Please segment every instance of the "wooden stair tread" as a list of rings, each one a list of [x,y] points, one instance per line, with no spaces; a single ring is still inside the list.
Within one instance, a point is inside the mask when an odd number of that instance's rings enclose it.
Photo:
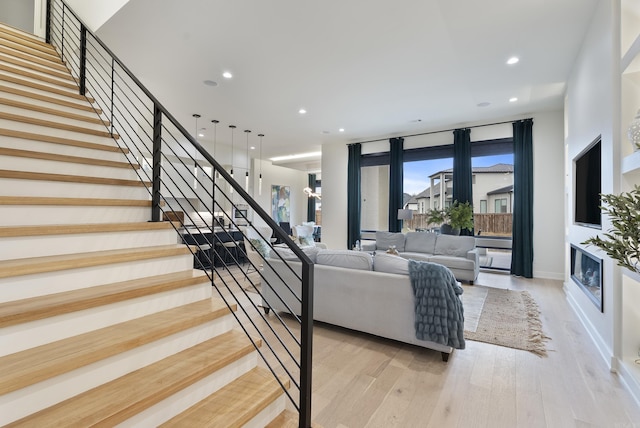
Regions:
[[[118,206],[141,207],[149,207],[153,204],[150,200],[128,199],[111,199],[89,198],[74,198],[52,197],[12,196],[0,196],[0,205],[42,205],[81,206]]]
[[[108,121],[104,121],[96,116],[88,116],[64,111],[24,102],[19,101],[2,97],[0,97],[0,104],[4,105],[47,114],[95,124],[101,124],[105,126],[109,126]]]
[[[131,417],[190,385],[254,351],[254,348],[243,334],[232,331],[223,334],[117,379],[43,410],[6,426],[49,426],[53,420],[57,426],[113,426]]]
[[[0,278],[12,277],[17,276],[82,268],[156,258],[191,254],[189,247],[179,244],[111,250],[62,255],[4,260],[0,261]]]
[[[108,131],[98,130],[90,128],[52,121],[4,112],[0,112],[0,119],[8,120],[51,128],[66,130],[67,131],[81,133],[103,137],[117,139],[120,137],[116,134],[112,134]]]
[[[74,99],[86,101],[92,104],[95,100],[93,98],[66,90],[60,89],[47,85],[40,84],[35,82],[14,77],[5,75],[6,74],[0,74],[0,80],[4,81],[47,92],[63,96]]]
[[[0,61],[11,64],[31,70],[57,77],[77,84],[77,80],[67,71],[62,71],[43,66],[35,63],[20,59],[15,57],[2,54],[0,57]]]
[[[0,328],[97,307],[123,301],[199,284],[210,281],[205,272],[194,270],[185,271],[97,286],[9,302],[0,304]]]
[[[239,428],[243,426],[281,395],[283,391],[271,372],[265,369],[256,367],[233,381],[200,402],[160,426],[165,427],[212,427]],[[288,389],[289,382],[283,382]]]
[[[103,111],[88,104],[82,104],[75,102],[32,92],[4,85],[0,85],[0,92],[9,93],[45,102],[63,106],[74,109],[89,112],[94,112],[101,115]]]
[[[20,76],[28,78],[33,79],[50,84],[73,90],[78,90],[79,88],[78,84],[74,81],[62,80],[58,78],[48,76],[39,74],[32,71],[26,70],[8,65],[0,63],[0,71],[16,74]]]
[[[0,147],[0,156],[8,156],[28,158],[33,159],[48,160],[61,162],[110,167],[128,169],[140,169],[139,165],[132,165],[127,162],[113,161],[101,159],[56,154],[8,148]]]
[[[0,128],[0,136],[12,137],[31,140],[71,146],[104,151],[115,152],[129,153],[129,149],[104,144],[94,143],[78,140],[33,133],[21,131]]]
[[[54,161],[72,163],[101,166],[128,169],[140,169],[139,165],[133,165],[127,162],[113,161],[101,159],[64,155],[55,154],[16,149],[6,148],[0,147],[0,155]]]
[[[50,60],[41,58],[31,55],[0,45],[0,53],[19,58],[30,62],[48,67],[69,73],[66,67],[62,62],[54,62]]]
[[[29,33],[5,23],[0,23],[0,32],[6,33],[13,36],[28,42],[34,43],[47,46],[49,45],[43,39],[38,37],[33,34]]]
[[[136,231],[165,230],[173,229],[171,222],[131,222],[129,223],[107,223],[85,224],[36,225],[24,226],[0,226],[0,237],[12,237],[35,236],[52,235],[75,234]],[[179,223],[176,223],[176,227],[179,227]]]
[[[21,47],[26,48],[30,50],[40,52],[48,56],[53,56],[57,57],[57,53],[55,49],[50,45],[44,42],[26,38],[27,37],[21,37],[18,33],[14,31],[10,31],[4,28],[0,28],[0,39],[19,45]]]
[[[297,414],[289,410],[285,410],[266,426],[265,428],[299,428],[298,419],[299,419]],[[313,422],[311,425],[312,428],[322,428],[321,426]]]
[[[43,50],[39,47],[30,46],[19,40],[17,41],[13,40],[4,33],[0,33],[0,45],[24,54],[29,57],[35,57],[49,62],[62,64],[62,61],[53,47],[50,47]]]
[[[146,187],[151,187],[151,182],[145,182],[138,180],[130,180],[111,178],[83,176],[62,174],[42,173],[23,171],[0,170],[0,178],[47,181],[66,182],[89,184],[111,185],[122,186],[131,186],[135,187],[139,186]]]
[[[217,319],[230,313],[226,305],[219,299],[212,298],[166,310],[43,345],[0,357],[0,372],[4,373],[0,380],[0,395],[17,390],[97,362],[213,320]]]

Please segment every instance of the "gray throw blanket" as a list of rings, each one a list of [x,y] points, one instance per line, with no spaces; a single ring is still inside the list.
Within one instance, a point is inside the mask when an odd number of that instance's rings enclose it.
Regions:
[[[428,262],[409,260],[408,266],[412,287],[414,292],[415,320],[415,331],[417,339],[430,341],[458,349],[465,349],[464,330],[464,313],[462,303],[459,297],[463,292],[462,287],[458,285],[453,273],[445,266]]]

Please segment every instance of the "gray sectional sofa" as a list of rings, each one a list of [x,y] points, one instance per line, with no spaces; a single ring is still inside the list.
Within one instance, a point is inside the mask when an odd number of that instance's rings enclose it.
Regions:
[[[476,280],[479,273],[479,256],[476,246],[476,242],[474,236],[459,236],[438,234],[430,232],[410,232],[406,233],[376,232],[376,241],[372,243],[366,243],[362,245],[362,251],[386,251],[394,245],[398,255],[404,258],[442,264],[451,270],[458,281],[466,281],[472,284]]]
[[[335,250],[312,250],[307,253],[314,263],[314,320],[323,322],[439,351],[442,353],[442,358],[445,362],[454,348],[435,342],[417,339],[414,312],[414,294],[408,270],[408,260],[380,252],[375,255],[363,251]],[[301,263],[289,260],[287,265],[273,254],[264,265],[262,287],[262,293],[266,308],[300,315],[301,284],[299,278],[301,274]],[[280,252],[280,256],[286,256],[286,252]]]

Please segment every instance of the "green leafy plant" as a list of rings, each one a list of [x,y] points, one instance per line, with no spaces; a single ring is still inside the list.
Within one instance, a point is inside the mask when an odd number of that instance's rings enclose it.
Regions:
[[[609,216],[613,227],[601,236],[594,236],[583,242],[584,245],[595,245],[620,265],[640,274],[639,260],[640,256],[640,186],[635,185],[633,190],[616,195],[612,194],[601,194],[603,213]]]
[[[473,208],[469,202],[459,203],[458,201],[454,201],[453,205],[447,208],[448,212],[449,221],[448,222],[453,228],[463,230],[463,229],[472,230],[474,226],[473,217]]]
[[[474,226],[473,217],[473,208],[469,202],[461,203],[455,200],[452,205],[442,210],[433,209],[427,212],[427,216],[426,221],[431,224],[448,225],[455,229],[463,230],[464,229],[472,230]]]

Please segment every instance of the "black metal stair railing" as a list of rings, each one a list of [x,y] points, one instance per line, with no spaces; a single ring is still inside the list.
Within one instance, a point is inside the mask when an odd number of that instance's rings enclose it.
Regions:
[[[110,50],[107,46],[92,33],[62,0],[47,0],[47,41],[55,47],[72,74],[79,81],[79,91],[95,100],[93,106],[122,149],[128,151],[127,157],[141,180],[153,183],[148,190],[152,206],[150,218],[154,221],[171,220],[182,241],[189,245],[194,257],[194,267],[206,272],[214,288],[230,309],[236,305],[239,310],[232,312],[265,364],[277,379],[294,407],[299,411],[299,427],[310,427],[311,405],[313,263],[270,216],[163,106]],[[301,293],[294,293],[294,284],[288,284],[289,290],[301,304],[301,315],[283,315],[274,310],[269,316],[270,304],[261,298],[261,289],[269,286],[261,268],[273,262],[274,256],[295,274]],[[274,248],[272,236],[287,247],[297,260],[284,260]],[[259,247],[258,243],[266,243],[271,255]],[[256,220],[267,226],[263,229],[256,226]]]

